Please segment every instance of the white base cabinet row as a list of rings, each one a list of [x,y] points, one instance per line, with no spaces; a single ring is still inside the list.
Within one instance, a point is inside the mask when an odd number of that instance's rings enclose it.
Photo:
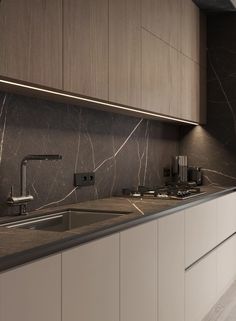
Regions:
[[[199,259],[204,255],[222,242],[236,232],[236,193],[234,192],[229,194],[185,210],[185,268],[188,267]]]
[[[236,228],[228,228],[236,215],[235,206],[235,192],[225,196],[192,208],[126,230],[121,232],[68,250],[56,255],[33,262],[0,274],[0,321],[11,321],[15,320],[24,321],[127,321],[201,321],[212,306],[234,280],[236,275],[236,234],[229,237]],[[186,269],[186,255],[192,255],[191,251],[201,256],[190,268]],[[221,219],[222,233],[218,233],[215,218]],[[225,241],[212,250],[214,242],[221,239],[224,234]],[[212,222],[212,230],[216,229],[207,240],[207,228],[204,224],[210,227]],[[191,235],[192,251],[188,243]],[[190,226],[193,232],[186,233]],[[222,217],[221,212],[225,214],[226,220]]]
[[[188,270],[185,272],[185,321],[201,321],[216,302],[224,293],[231,284],[235,281],[236,277],[236,237],[235,235],[226,241],[204,258]]]
[[[100,239],[64,252],[11,270],[0,274],[0,321],[11,321],[15,320],[24,321],[76,321],[80,320],[87,321],[146,321],[168,320],[183,321],[184,285],[184,246],[183,242],[184,218],[183,212],[160,220],[146,223],[111,236]],[[172,308],[168,309],[171,303]],[[173,257],[176,262],[172,262]]]

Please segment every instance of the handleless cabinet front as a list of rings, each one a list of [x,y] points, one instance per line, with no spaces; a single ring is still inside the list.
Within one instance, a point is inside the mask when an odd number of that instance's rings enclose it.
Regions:
[[[120,296],[121,300],[120,305],[120,321],[145,321],[143,320],[153,321],[157,321],[157,221],[148,223],[132,228],[120,233]]]
[[[181,0],[142,0],[142,26],[147,30],[166,42],[170,45],[179,50],[180,50],[181,46]]]
[[[63,28],[64,35],[63,58],[64,90],[101,99],[108,100],[108,0],[66,0],[64,3],[64,15]]]
[[[193,1],[189,0],[181,0],[182,9],[181,10],[181,49],[182,53],[198,63],[200,62],[200,9],[195,5]]]
[[[22,321],[61,321],[61,253],[50,257],[39,260],[29,264],[24,265],[0,274],[0,321],[13,321],[17,320]]]
[[[158,321],[184,321],[184,303],[185,298],[184,279],[184,257],[185,253],[184,244],[184,211],[182,211],[162,218],[157,221],[158,227]]]
[[[109,0],[109,99],[110,101],[135,107],[140,107],[141,101],[141,4],[140,0]]]
[[[36,84],[62,89],[62,0],[52,0],[48,1],[42,0],[1,0],[0,5],[0,75],[25,81]]]
[[[220,245],[217,249],[217,294],[218,298],[221,296],[234,281],[236,277],[236,254],[235,256],[236,250],[236,237],[234,234],[232,237],[228,239]]]
[[[111,236],[103,238],[99,240],[88,243],[62,253],[62,321],[76,321],[80,320],[87,321],[119,321],[119,235],[116,234]]]
[[[236,232],[236,192],[226,195],[221,197],[216,200],[217,204],[217,242],[219,243],[221,242]]]
[[[203,256],[217,245],[216,225],[217,223],[217,204],[216,199],[208,202],[195,206],[185,210],[185,267],[188,267]]]
[[[153,112],[168,115],[170,114],[170,48],[166,43],[147,31],[143,29],[142,32],[142,108]]]
[[[203,317],[207,314],[216,301],[217,295],[217,255],[215,250],[197,263],[193,265],[190,269],[185,272],[185,321],[202,321]]]

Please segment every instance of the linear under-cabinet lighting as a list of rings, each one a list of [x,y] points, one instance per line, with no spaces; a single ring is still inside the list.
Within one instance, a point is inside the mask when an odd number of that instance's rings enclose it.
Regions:
[[[182,120],[174,117],[156,114],[151,112],[145,111],[140,110],[110,103],[104,102],[94,99],[87,98],[70,94],[65,93],[54,90],[45,89],[25,84],[23,84],[12,81],[0,79],[0,83],[6,83],[4,84],[14,85],[19,87],[31,89],[36,91],[48,93],[59,96],[70,98],[81,101],[97,104],[104,106],[113,107],[117,109],[129,111],[134,112],[134,111],[140,114],[151,116],[160,119],[166,119],[174,121],[181,123],[189,124],[197,126],[198,125],[200,125],[196,122],[186,120]]]

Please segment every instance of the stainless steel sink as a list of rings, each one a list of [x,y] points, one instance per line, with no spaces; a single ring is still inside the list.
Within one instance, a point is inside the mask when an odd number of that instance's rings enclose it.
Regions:
[[[55,231],[60,232],[66,231],[91,224],[109,219],[120,216],[125,215],[131,212],[103,211],[83,210],[68,209],[68,210],[57,212],[50,214],[34,218],[17,221],[13,223],[3,224],[8,228],[19,228],[35,230]]]

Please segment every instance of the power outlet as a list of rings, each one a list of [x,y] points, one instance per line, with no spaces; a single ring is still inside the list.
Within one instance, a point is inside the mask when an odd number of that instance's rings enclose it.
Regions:
[[[171,176],[171,172],[170,168],[163,168],[163,176],[166,177],[170,177]]]
[[[94,185],[95,183],[95,173],[93,172],[85,172],[81,173],[75,173],[74,176],[74,186],[77,187],[87,186]]]

